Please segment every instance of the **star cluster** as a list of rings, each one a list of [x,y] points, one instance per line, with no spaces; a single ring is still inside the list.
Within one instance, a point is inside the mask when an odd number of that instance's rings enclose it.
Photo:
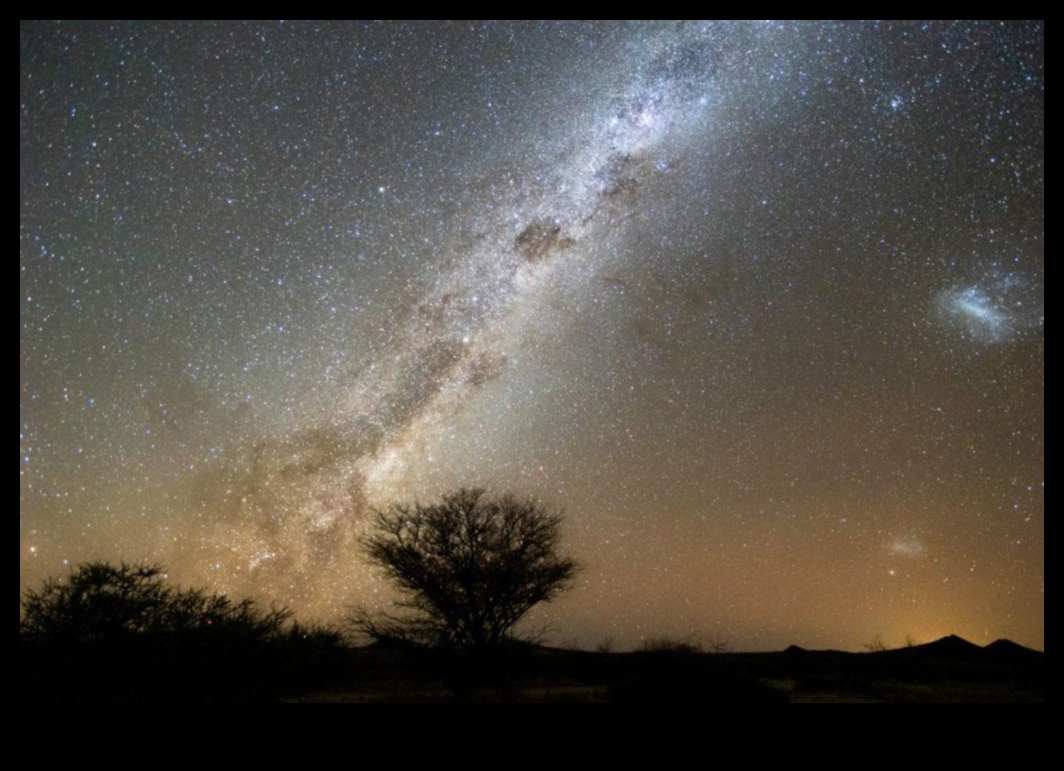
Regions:
[[[472,485],[528,494],[567,512],[567,548],[587,567],[575,592],[537,617],[564,640],[635,645],[643,636],[699,635],[748,649],[800,645],[857,648],[869,640],[959,634],[980,642],[1007,637],[1044,649],[1044,22],[601,21],[597,22],[20,22],[20,581],[23,589],[89,558],[162,561],[179,581],[290,605],[305,618],[336,620],[353,604],[387,604],[390,590],[361,559],[358,542],[373,508]]]

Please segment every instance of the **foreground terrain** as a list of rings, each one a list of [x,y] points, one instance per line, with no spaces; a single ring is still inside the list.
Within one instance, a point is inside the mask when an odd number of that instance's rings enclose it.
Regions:
[[[510,682],[468,693],[466,700],[480,702],[557,703],[1044,703],[1044,655],[1005,642],[983,649],[953,637],[934,644],[904,650],[864,654],[806,651],[795,648],[783,653],[710,655],[684,650],[617,654],[592,653],[539,649],[529,652],[515,667]],[[353,652],[348,682],[326,691],[291,699],[298,702],[331,703],[435,702],[454,701],[456,697],[430,671],[411,668],[401,655],[369,649]]]
[[[218,677],[219,666],[185,666],[178,687],[160,671],[169,664],[157,657],[145,662],[127,657],[92,662],[84,657],[56,661],[38,651],[23,651],[22,700],[29,703],[128,702],[441,703],[839,703],[1044,703],[1044,655],[1003,641],[983,649],[953,637],[929,645],[876,653],[812,652],[794,648],[779,654],[705,654],[682,647],[634,653],[595,653],[523,647],[490,666],[377,648],[319,650],[308,656],[266,660],[261,669],[244,671],[244,680]]]

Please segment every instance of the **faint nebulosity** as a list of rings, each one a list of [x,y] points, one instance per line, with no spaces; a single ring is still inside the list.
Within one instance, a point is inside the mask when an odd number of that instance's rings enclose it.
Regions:
[[[437,496],[465,484],[531,495],[567,513],[566,546],[586,567],[573,594],[538,615],[557,641],[637,643],[642,636],[695,635],[739,648],[846,647],[957,634],[985,643],[1004,636],[1044,649],[1044,22],[787,22],[761,20],[560,22],[20,22],[20,587],[94,558],[160,561],[175,580],[291,605],[304,619],[335,620],[354,604],[385,605],[392,595],[358,551],[371,507]]]

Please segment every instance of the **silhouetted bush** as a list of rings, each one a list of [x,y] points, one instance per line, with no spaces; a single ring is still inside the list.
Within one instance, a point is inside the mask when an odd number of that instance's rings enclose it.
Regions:
[[[20,634],[23,699],[37,702],[258,700],[275,696],[282,691],[324,681],[343,646],[343,637],[331,630],[294,624],[289,609],[264,610],[251,600],[237,601],[199,589],[181,589],[169,586],[160,567],[92,563],[74,569],[67,578],[48,580],[42,589],[28,592],[21,600]]]
[[[703,646],[692,638],[682,640],[668,637],[645,639],[636,652],[642,655],[694,655],[704,653]]]
[[[97,645],[112,646],[149,642],[173,644],[234,644],[241,645],[279,640],[286,634],[291,612],[286,609],[263,611],[250,599],[235,603],[227,597],[196,589],[178,589],[166,585],[164,571],[159,566],[138,566],[91,563],[75,569],[66,579],[49,579],[41,590],[28,592],[23,598],[19,637],[31,643],[50,645]]]

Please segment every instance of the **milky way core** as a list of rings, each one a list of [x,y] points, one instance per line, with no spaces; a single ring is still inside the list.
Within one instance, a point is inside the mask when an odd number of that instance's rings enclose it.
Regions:
[[[565,548],[585,566],[575,590],[531,619],[563,643],[635,645],[644,637],[695,636],[740,648],[841,647],[960,634],[980,643],[1006,637],[1044,650],[1044,22],[601,21],[597,22],[20,22],[20,588],[94,558],[164,563],[173,580],[290,606],[304,619],[336,622],[353,606],[386,607],[394,597],[358,547],[373,509],[474,485],[533,497],[566,515]]]

